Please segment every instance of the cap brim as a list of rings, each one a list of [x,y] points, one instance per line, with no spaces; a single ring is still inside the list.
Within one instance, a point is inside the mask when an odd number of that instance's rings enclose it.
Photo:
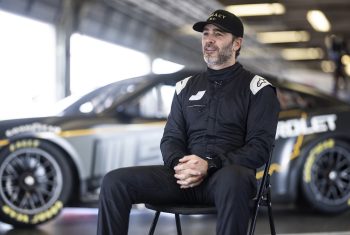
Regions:
[[[192,28],[194,28],[192,29],[198,32],[203,32],[203,30],[205,26],[205,25],[209,24],[206,22],[198,22],[194,24]]]
[[[212,22],[208,22],[204,21],[205,22],[198,22],[194,24],[192,28],[194,28],[192,29],[198,32],[203,32],[204,28],[207,24],[212,24],[218,27],[226,32],[230,32],[229,33],[231,32],[227,29],[218,24]]]

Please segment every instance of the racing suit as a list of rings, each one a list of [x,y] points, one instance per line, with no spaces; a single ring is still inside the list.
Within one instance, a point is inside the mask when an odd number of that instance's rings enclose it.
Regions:
[[[216,233],[220,235],[246,235],[250,214],[249,202],[256,194],[256,169],[263,165],[267,160],[274,140],[278,117],[279,105],[274,88],[263,78],[253,74],[243,68],[241,64],[237,63],[232,66],[221,70],[212,70],[208,68],[206,72],[187,78],[177,83],[171,109],[161,142],[161,150],[164,161],[164,166],[142,166],[122,168],[111,171],[104,177],[101,188],[97,235],[127,235],[130,211],[133,203],[189,203],[214,204],[218,211]],[[183,189],[177,184],[173,168],[181,157],[190,154],[195,154],[205,159],[214,159],[217,164],[218,168],[214,173],[207,176],[202,183],[195,187]]]
[[[267,162],[275,136],[279,109],[279,104],[272,86],[263,78],[253,74],[244,69],[241,64],[237,63],[231,67],[218,71],[209,69],[204,73],[185,79],[177,84],[176,93],[173,99],[171,110],[161,143],[161,149],[165,164],[170,167],[175,166],[183,155],[195,154],[204,158],[217,158],[223,165],[237,164],[253,169],[257,169]]]

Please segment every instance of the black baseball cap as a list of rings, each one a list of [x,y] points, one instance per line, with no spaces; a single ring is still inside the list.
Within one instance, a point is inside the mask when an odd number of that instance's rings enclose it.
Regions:
[[[240,19],[235,15],[234,14],[224,10],[215,10],[209,17],[206,21],[196,22],[193,26],[194,31],[203,32],[204,27],[208,24],[212,24],[220,28],[225,31],[233,34],[234,36],[239,37],[243,37],[244,32],[244,28],[242,23]]]

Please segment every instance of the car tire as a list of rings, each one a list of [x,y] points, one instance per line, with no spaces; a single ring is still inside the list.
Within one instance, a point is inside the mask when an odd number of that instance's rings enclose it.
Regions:
[[[304,198],[308,204],[318,211],[326,213],[339,213],[344,211],[349,208],[350,196],[350,146],[345,142],[335,139],[327,139],[316,144],[311,147],[306,156],[303,166],[303,170],[301,187]]]
[[[6,146],[0,153],[0,220],[16,227],[32,227],[50,220],[56,217],[60,212],[70,196],[73,188],[72,175],[71,169],[64,152],[55,145],[47,141],[30,138],[15,141]]]

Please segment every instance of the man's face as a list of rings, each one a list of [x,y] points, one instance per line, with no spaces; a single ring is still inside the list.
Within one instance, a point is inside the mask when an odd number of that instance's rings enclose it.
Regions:
[[[211,24],[207,24],[204,28],[202,36],[202,47],[204,59],[207,64],[209,68],[219,69],[227,67],[235,63],[235,52],[240,46],[240,40],[238,45],[232,34],[224,31],[216,26]]]

